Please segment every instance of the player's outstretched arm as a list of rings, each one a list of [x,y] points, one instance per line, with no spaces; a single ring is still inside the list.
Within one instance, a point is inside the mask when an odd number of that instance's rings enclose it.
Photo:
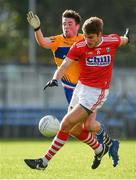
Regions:
[[[120,46],[125,45],[127,45],[130,41],[130,29],[128,28],[126,28],[126,31],[124,35],[122,36],[121,37],[121,42]]]
[[[27,20],[29,23],[33,28],[35,32],[35,38],[37,42],[41,47],[50,49],[51,45],[51,41],[47,36],[47,38],[43,36],[43,34],[41,30],[40,25],[41,25],[39,17],[31,11],[30,10],[27,14]]]

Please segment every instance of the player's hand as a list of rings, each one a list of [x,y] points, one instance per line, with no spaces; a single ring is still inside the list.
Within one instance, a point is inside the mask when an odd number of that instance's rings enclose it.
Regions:
[[[44,88],[43,90],[44,90],[48,87],[58,86],[58,81],[55,79],[53,79],[48,82],[47,83]]]
[[[33,14],[32,10],[31,12],[30,10],[27,14],[27,19],[30,25],[36,30],[36,29],[40,28],[40,20],[38,16]]]
[[[130,29],[128,28],[126,28],[126,33],[125,31],[124,37],[127,37],[128,39],[128,44],[130,41]]]

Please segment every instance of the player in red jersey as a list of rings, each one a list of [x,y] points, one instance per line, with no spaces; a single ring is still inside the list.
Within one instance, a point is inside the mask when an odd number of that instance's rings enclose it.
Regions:
[[[72,61],[78,60],[80,68],[80,72],[79,81],[75,89],[70,105],[70,110],[64,117],[61,122],[60,128],[52,143],[44,157],[39,159],[26,159],[25,161],[30,168],[37,169],[44,169],[47,167],[48,163],[52,158],[63,146],[67,140],[72,129],[72,128],[81,123],[84,123],[85,128],[88,121],[91,127],[90,116],[92,116],[92,121],[95,116],[97,109],[101,107],[107,98],[109,91],[110,84],[111,80],[114,57],[115,51],[119,46],[128,44],[128,31],[124,36],[120,36],[116,34],[107,35],[103,35],[103,22],[100,18],[96,17],[91,17],[85,21],[82,28],[84,35],[84,40],[78,42],[73,45],[67,55],[67,56],[59,68],[55,73],[52,80],[47,83],[47,86],[52,87],[62,78],[64,73],[69,66],[74,62]],[[107,152],[106,147],[107,146],[101,145],[96,146],[97,152],[95,152],[94,160],[92,166],[93,169],[96,169],[99,165],[103,156]],[[94,140],[91,136],[85,141],[90,141],[91,144]]]
[[[37,15],[35,15],[30,11],[27,15],[27,19],[30,24],[34,29],[35,33],[35,37],[37,42],[40,46],[44,48],[51,49],[51,50],[53,54],[55,64],[59,67],[63,61],[73,43],[83,39],[83,34],[78,33],[80,26],[81,17],[78,13],[72,10],[65,10],[62,15],[62,28],[63,34],[48,37],[44,37],[40,27],[40,21]],[[102,126],[99,122],[95,120],[96,118],[96,113],[94,113],[90,116],[91,126],[90,125],[89,119],[87,122],[85,127],[81,124],[80,124],[72,129],[70,133],[79,140],[88,144],[89,144],[89,141],[86,142],[85,139],[90,136],[90,132],[94,132],[96,137],[99,142],[100,143],[104,143],[103,142],[108,145],[109,149],[109,155],[112,159],[114,168],[116,166],[117,166],[119,158],[118,159],[118,154],[119,144],[118,140],[111,139]],[[78,81],[79,75],[79,66],[77,61],[74,61],[66,71],[61,79],[62,85],[63,85],[67,101],[70,103],[73,93],[73,92]]]

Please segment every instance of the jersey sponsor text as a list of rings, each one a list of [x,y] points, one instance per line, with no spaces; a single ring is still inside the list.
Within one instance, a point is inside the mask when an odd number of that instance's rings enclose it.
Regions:
[[[86,58],[86,65],[89,66],[108,66],[110,64],[111,60],[111,55],[109,54],[107,55],[96,56],[92,57]]]

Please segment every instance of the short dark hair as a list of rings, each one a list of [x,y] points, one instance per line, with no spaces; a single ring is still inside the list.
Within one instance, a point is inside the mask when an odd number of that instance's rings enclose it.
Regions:
[[[82,30],[84,34],[87,34],[96,33],[98,36],[100,32],[103,32],[103,20],[97,17],[92,17],[88,19],[84,22],[84,23],[82,27]]]
[[[63,17],[68,18],[73,18],[77,24],[80,24],[81,22],[81,16],[79,15],[80,14],[75,11],[70,9],[68,9],[64,11],[62,15],[62,19]]]

